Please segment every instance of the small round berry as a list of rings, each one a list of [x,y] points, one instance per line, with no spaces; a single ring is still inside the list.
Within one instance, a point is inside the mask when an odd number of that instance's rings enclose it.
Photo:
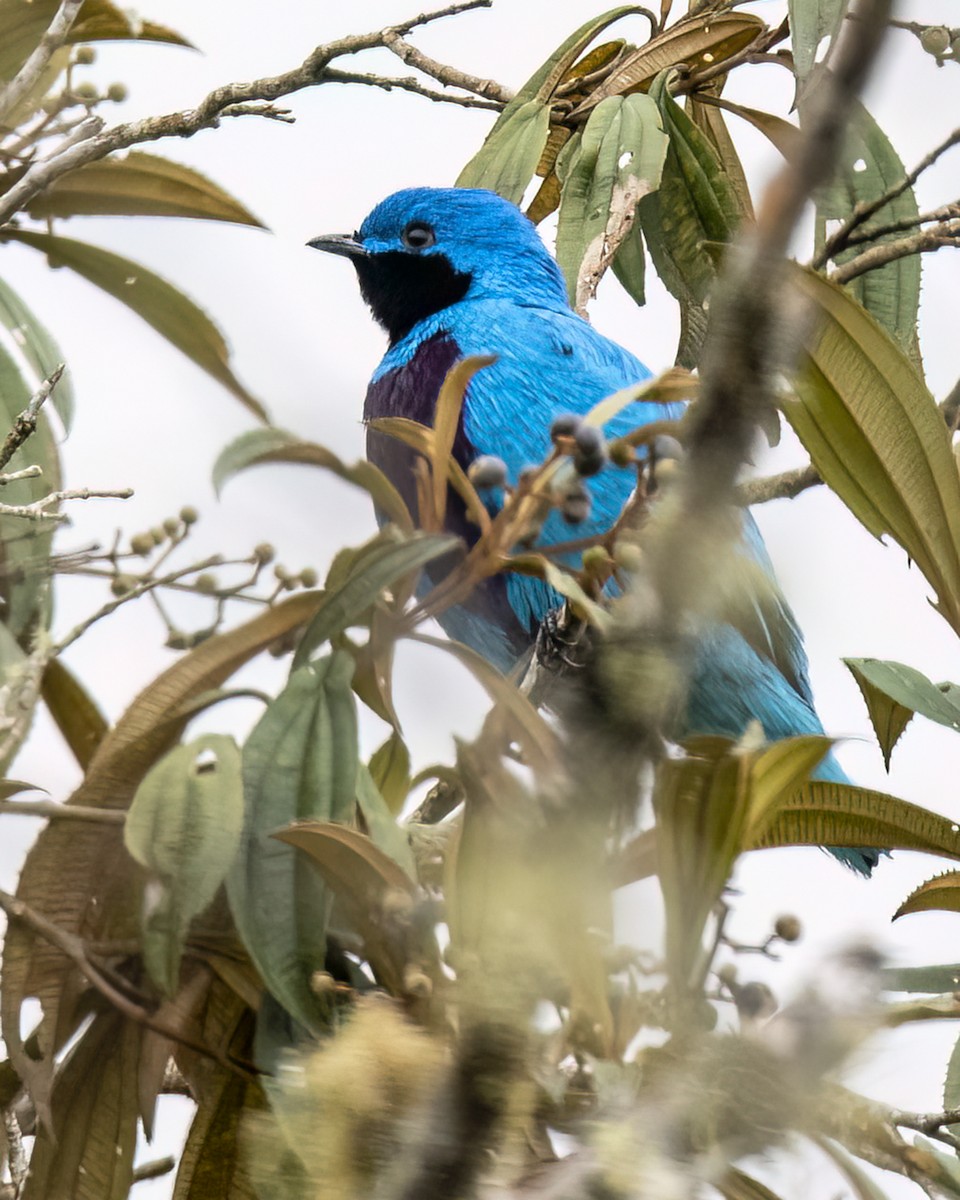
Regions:
[[[567,492],[560,505],[560,511],[563,518],[569,525],[576,525],[580,524],[589,518],[592,506],[591,497],[585,488],[579,487]]]
[[[282,564],[278,563],[274,566],[273,572],[274,578],[280,583],[285,584],[290,577],[288,570]]]
[[[318,582],[318,574],[316,570],[308,567],[303,569],[299,575],[299,580],[302,586],[308,588],[312,588],[316,586]]]
[[[96,52],[94,48],[90,46],[85,45],[80,47],[76,50],[75,57],[75,62],[79,65],[90,65],[94,63],[96,59]]]
[[[508,479],[507,466],[501,458],[493,455],[483,455],[474,460],[468,468],[468,477],[473,485],[478,489],[482,490],[505,487]]]
[[[73,88],[73,94],[76,100],[82,103],[87,104],[97,101],[100,97],[96,87],[93,83],[84,81],[80,83]]]
[[[574,448],[573,461],[578,474],[585,477],[597,474],[607,462],[606,442],[601,431],[592,426],[581,424],[574,436]]]
[[[784,942],[791,943],[798,941],[802,935],[802,924],[796,916],[787,914],[778,917],[775,923],[774,930],[777,937]]]
[[[919,39],[924,51],[936,57],[943,55],[949,48],[951,44],[951,31],[944,26],[929,26],[920,33]]]
[[[611,563],[610,557],[604,546],[596,545],[588,548],[583,552],[582,559],[583,570],[593,576],[605,575],[609,570]]]
[[[556,444],[560,438],[573,438],[582,424],[582,417],[574,413],[563,413],[555,417],[550,426],[550,437],[552,442]]]
[[[111,591],[113,595],[119,597],[127,595],[137,587],[139,580],[134,576],[127,574],[119,574],[111,581]]]
[[[681,460],[684,456],[684,450],[682,445],[674,436],[662,434],[654,438],[652,449],[655,458],[659,460]]]
[[[737,989],[735,1001],[739,1016],[746,1020],[767,1018],[777,1010],[777,1002],[770,988],[762,982],[748,982]]]
[[[173,517],[168,517],[163,522],[163,528],[167,535],[171,537],[175,536],[180,532],[181,524],[177,518]]]
[[[614,544],[613,555],[617,567],[628,572],[635,572],[641,568],[643,561],[643,553],[639,546],[634,542],[621,538]]]
[[[199,518],[199,514],[196,508],[192,506],[184,506],[179,513],[179,518],[182,523],[187,526],[195,524]]]
[[[127,99],[129,94],[127,86],[121,82],[114,82],[109,85],[106,92],[106,97],[109,101],[120,103]]]
[[[271,543],[260,543],[253,548],[253,556],[260,565],[266,565],[273,561],[276,553],[275,548]]]
[[[216,576],[211,573],[202,573],[195,578],[194,585],[195,590],[200,594],[209,595],[215,594],[218,589],[219,584]]]
[[[624,468],[632,466],[635,461],[635,453],[634,448],[627,442],[619,439],[609,444],[608,451],[610,460],[614,465]]]
[[[166,530],[161,526],[157,526],[150,530],[150,535],[153,540],[155,546],[160,546],[167,540],[168,536]]]
[[[141,556],[146,556],[150,554],[154,548],[154,540],[151,532],[141,532],[132,536],[130,540],[130,549],[134,553]]]
[[[731,989],[737,984],[738,970],[737,965],[732,962],[728,962],[721,965],[716,973],[719,981],[723,986]]]

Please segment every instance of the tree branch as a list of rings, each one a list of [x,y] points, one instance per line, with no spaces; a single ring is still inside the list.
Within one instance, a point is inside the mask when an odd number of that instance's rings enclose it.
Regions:
[[[960,220],[943,223],[935,229],[922,230],[909,237],[895,241],[881,243],[871,247],[852,259],[838,267],[831,273],[830,278],[835,283],[844,284],[868,272],[879,268],[899,259],[920,253],[933,252],[945,247],[960,247]]]
[[[8,800],[0,800],[0,815],[9,815],[39,817],[50,820],[75,820],[98,823],[123,824],[126,819],[125,811],[76,805],[68,805],[49,800],[28,801]]]
[[[38,83],[53,55],[63,45],[84,0],[63,0],[47,30],[16,76],[0,89],[0,118],[6,117]]]
[[[363,84],[380,88],[386,91],[401,90],[416,94],[436,102],[458,105],[463,107],[484,109],[500,112],[503,106],[500,102],[472,96],[438,92],[425,86],[413,77],[402,78],[341,71],[329,67],[325,73],[325,82],[354,83]]]
[[[739,485],[737,492],[737,503],[745,507],[768,502],[777,499],[793,499],[807,489],[822,483],[820,475],[811,463],[803,467],[789,470],[773,476],[751,480]]]
[[[205,129],[216,127],[223,116],[249,112],[251,102],[272,103],[280,98],[306,88],[337,80],[328,76],[330,64],[336,58],[387,46],[387,39],[404,35],[419,26],[473,9],[490,6],[493,0],[460,0],[441,9],[419,15],[397,25],[369,33],[350,35],[318,47],[297,67],[279,75],[248,82],[224,85],[213,90],[193,109],[121,124],[105,131],[99,118],[92,118],[71,136],[69,145],[61,143],[45,158],[35,163],[0,199],[0,226],[29,204],[32,199],[59,178],[77,168],[102,159],[115,151],[168,137],[188,138]]]
[[[492,102],[486,106],[499,109],[513,99],[513,92],[496,81],[477,77],[440,63],[422,52],[403,38],[399,29],[384,30],[384,45],[407,65],[414,67],[444,85],[456,87]]]
[[[955,145],[960,144],[960,127],[958,127],[916,165],[912,171],[873,200],[860,202],[836,231],[828,238],[820,251],[814,258],[811,265],[818,270],[847,246],[849,235],[862,224],[916,183],[921,174],[937,162],[940,156]]]
[[[155,1019],[151,1013],[118,990],[90,959],[82,939],[59,927],[16,896],[0,890],[0,905],[10,920],[22,922],[35,934],[55,947],[71,960],[95,990],[99,993],[122,1015],[174,1042],[183,1045],[233,1073],[246,1079],[250,1074],[221,1051],[199,1040],[193,1039]]]
[[[0,471],[6,466],[19,448],[36,430],[40,410],[63,375],[66,364],[60,363],[41,385],[31,398],[26,408],[15,419],[11,430],[0,447]],[[12,482],[9,477],[5,482]]]

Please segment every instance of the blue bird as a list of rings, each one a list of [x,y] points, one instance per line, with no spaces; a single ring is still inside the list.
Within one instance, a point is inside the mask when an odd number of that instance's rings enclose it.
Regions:
[[[389,337],[389,348],[373,376],[366,395],[364,420],[397,415],[431,426],[439,389],[449,368],[464,356],[495,354],[496,362],[476,374],[469,385],[452,453],[465,469],[481,455],[502,458],[512,480],[549,450],[549,426],[558,413],[582,414],[611,393],[650,377],[650,371],[628,351],[603,336],[570,308],[563,276],[531,222],[512,204],[485,190],[415,188],[394,193],[375,208],[354,235],[320,236],[309,245],[350,259],[356,269],[362,296]],[[750,514],[744,516],[745,551],[770,577],[771,587],[747,630],[720,623],[710,627],[698,644],[684,732],[740,736],[751,720],[759,721],[768,740],[823,732],[813,702],[800,630],[776,587],[761,536]],[[534,642],[544,618],[561,603],[559,596],[541,580],[512,573],[485,580],[466,601],[438,618],[448,634],[474,648],[502,669],[509,669]],[[612,525],[633,490],[632,472],[609,467],[588,481],[592,504],[576,536],[602,534]],[[384,471],[416,512],[413,451],[376,431],[367,430],[368,457]],[[634,401],[604,428],[613,439],[644,423],[681,415],[682,407]],[[458,497],[450,493],[447,527],[471,545],[478,536]],[[832,853],[858,872],[869,874],[879,855],[871,849],[832,849]],[[571,535],[559,511],[552,512],[540,533],[543,544],[567,541]],[[819,779],[849,782],[836,761],[829,756],[815,773]]]

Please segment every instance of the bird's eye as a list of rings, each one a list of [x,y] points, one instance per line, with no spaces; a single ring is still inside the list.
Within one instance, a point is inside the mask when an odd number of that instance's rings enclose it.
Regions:
[[[402,243],[409,249],[418,251],[434,245],[436,239],[433,228],[425,223],[417,222],[411,222],[404,230],[401,236]]]

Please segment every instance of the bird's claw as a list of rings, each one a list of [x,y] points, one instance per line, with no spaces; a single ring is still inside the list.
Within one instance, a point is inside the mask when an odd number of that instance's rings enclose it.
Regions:
[[[589,641],[587,626],[573,616],[565,606],[548,612],[541,623],[537,635],[535,650],[536,661],[545,668],[556,673],[582,670],[586,664],[589,650]]]

